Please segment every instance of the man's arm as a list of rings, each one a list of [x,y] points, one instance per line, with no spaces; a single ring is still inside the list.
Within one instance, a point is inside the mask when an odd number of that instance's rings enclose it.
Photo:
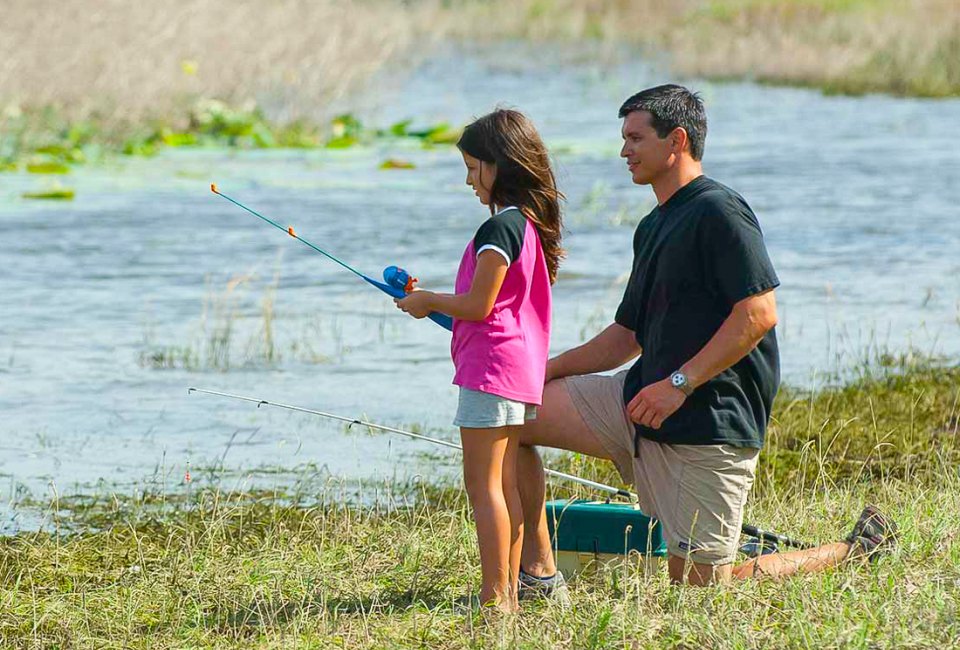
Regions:
[[[751,296],[735,304],[730,314],[704,348],[679,369],[685,374],[693,388],[700,386],[736,363],[756,347],[763,338],[778,322],[774,290],[770,290]]]
[[[633,331],[616,323],[613,323],[587,342],[550,359],[547,364],[546,381],[563,377],[601,372],[617,368],[638,356],[641,352]]]
[[[695,388],[705,383],[747,355],[777,323],[775,295],[773,289],[748,297],[736,303],[731,312],[714,335],[699,352],[679,369],[685,374],[691,386]],[[667,378],[644,387],[629,403],[627,409],[633,422],[656,429],[683,404],[686,398],[683,392],[672,385]]]

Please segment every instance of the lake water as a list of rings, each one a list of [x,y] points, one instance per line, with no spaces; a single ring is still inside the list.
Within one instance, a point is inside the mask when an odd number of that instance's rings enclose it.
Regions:
[[[429,445],[353,431],[326,420],[186,393],[189,385],[226,390],[455,437],[450,421],[456,404],[446,333],[428,321],[409,320],[385,297],[315,253],[209,192],[210,182],[375,276],[390,263],[409,268],[426,288],[450,289],[463,246],[486,214],[464,183],[464,169],[455,148],[384,143],[345,151],[272,151],[170,150],[153,159],[121,159],[77,169],[64,181],[78,191],[74,202],[23,201],[20,193],[44,187],[46,178],[24,174],[0,174],[0,493],[1,529],[10,531],[24,521],[13,506],[22,497],[159,482],[179,486],[189,463],[201,483],[212,466],[222,467],[226,487],[283,484],[307,473],[356,478],[448,474],[455,465],[425,456]],[[810,387],[821,374],[853,367],[865,350],[916,348],[955,356],[960,350],[960,215],[954,194],[960,187],[960,157],[945,128],[960,119],[960,101],[826,97],[814,91],[691,81],[706,99],[710,124],[705,160],[706,173],[742,192],[758,215],[783,286],[778,290],[784,381]],[[568,257],[555,290],[555,352],[576,345],[611,321],[630,263],[633,225],[655,204],[650,188],[634,186],[620,158],[618,105],[630,93],[665,79],[644,65],[514,64],[524,56],[454,53],[429,61],[402,82],[383,83],[359,102],[364,122],[384,126],[407,117],[422,125],[444,120],[460,124],[500,103],[521,108],[534,119],[554,153],[561,187],[567,195]],[[229,372],[209,367],[209,337],[230,321]],[[269,298],[273,361],[264,358],[264,300]],[[415,163],[413,170],[378,170],[389,156]],[[184,368],[183,348],[195,354]]]

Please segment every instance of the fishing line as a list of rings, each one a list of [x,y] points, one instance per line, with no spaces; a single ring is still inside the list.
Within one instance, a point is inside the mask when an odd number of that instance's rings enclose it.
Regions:
[[[373,280],[364,274],[338,258],[296,234],[292,226],[285,227],[229,196],[219,191],[216,184],[210,184],[211,191],[264,221],[285,232],[291,236],[363,279],[379,287],[379,283]]]
[[[193,387],[189,387],[188,394],[199,393],[256,403],[257,407],[270,406],[292,411],[310,414],[372,429],[401,435],[411,438],[462,451],[462,447],[455,443],[422,435],[401,429],[353,418],[298,406],[269,401],[264,399]],[[632,503],[638,502],[638,496],[632,492],[552,469],[544,468],[544,473],[549,476],[575,483],[615,496],[627,499]],[[744,534],[767,542],[778,543],[797,548],[808,548],[812,545],[772,532],[763,530],[751,525],[743,524],[741,530]]]
[[[387,267],[384,272],[386,283],[378,281],[366,275],[330,253],[298,235],[292,226],[285,227],[229,196],[219,191],[217,184],[211,183],[210,188],[212,192],[286,233],[297,240],[336,263],[378,289],[395,298],[404,298],[412,289],[417,280],[398,267],[394,266]],[[445,314],[434,312],[427,316],[440,326],[452,332],[452,318]]]

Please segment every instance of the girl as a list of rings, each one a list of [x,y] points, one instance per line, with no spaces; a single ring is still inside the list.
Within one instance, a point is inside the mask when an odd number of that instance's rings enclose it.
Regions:
[[[451,348],[455,371],[454,383],[460,387],[459,406],[454,422],[461,429],[465,484],[477,528],[482,573],[481,604],[493,604],[506,611],[516,610],[523,519],[516,477],[516,462],[521,424],[536,417],[536,408],[541,402],[549,342],[551,311],[551,290],[562,255],[560,199],[545,146],[531,122],[523,114],[512,110],[496,110],[466,127],[458,143],[467,171],[466,181],[483,205],[489,206],[491,217],[481,225],[463,253],[453,295],[418,290],[397,302],[399,308],[419,319],[434,311],[452,315],[454,322]]]

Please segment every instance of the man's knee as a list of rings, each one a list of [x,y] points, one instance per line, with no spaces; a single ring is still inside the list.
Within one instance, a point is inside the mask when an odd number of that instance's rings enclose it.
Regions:
[[[711,584],[727,582],[732,579],[733,565],[729,563],[715,565],[695,562],[686,557],[670,555],[668,561],[668,569],[671,582],[678,584],[685,583],[694,586],[706,586]]]

